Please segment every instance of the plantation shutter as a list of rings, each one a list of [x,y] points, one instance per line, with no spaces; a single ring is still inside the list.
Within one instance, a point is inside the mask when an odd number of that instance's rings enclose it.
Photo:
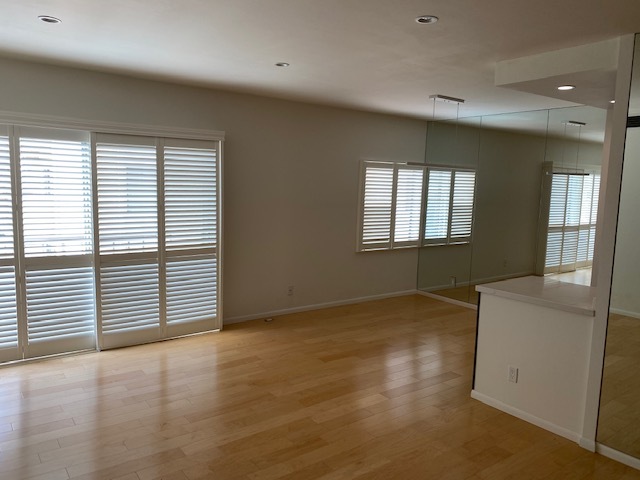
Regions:
[[[166,140],[164,144],[164,217],[166,256],[166,319],[170,336],[220,328],[218,310],[219,288],[217,279],[219,267],[218,254],[219,218],[218,214],[219,188],[218,156],[215,143],[171,140]]]
[[[89,135],[81,132],[50,131],[23,127],[16,130],[19,137],[22,231],[25,272],[27,342],[24,357],[33,357],[71,351],[95,348],[95,313],[92,259],[92,222],[91,157]]]
[[[106,348],[155,341],[162,337],[160,322],[158,204],[156,140],[152,138],[105,135],[98,134],[95,147],[97,190],[96,201],[97,205],[98,259],[97,283],[99,322],[102,348]]]
[[[470,243],[472,230],[474,199],[475,181],[475,172],[471,171],[460,171],[454,171],[453,188],[453,197],[451,211],[450,243]]]
[[[594,255],[595,235],[596,232],[597,216],[600,188],[601,176],[598,172],[591,175],[593,180],[592,194],[591,211],[589,230],[589,235],[587,251],[587,264],[592,264]]]
[[[576,267],[583,267],[591,265],[593,260],[594,245],[595,239],[595,230],[597,219],[598,198],[600,183],[600,175],[595,173],[584,177],[583,189],[582,193],[579,232],[578,251]]]
[[[552,178],[549,219],[545,264],[545,273],[571,271],[577,268],[591,265],[593,258],[600,178],[600,174],[580,174],[554,173]]]
[[[423,196],[424,168],[421,167],[397,166],[395,219],[393,240],[394,246],[417,246],[419,243]]]
[[[424,237],[425,244],[442,244],[447,243],[448,237],[449,221],[451,200],[452,180],[453,172],[450,170],[443,170],[429,169],[428,176],[427,194],[425,220]]]
[[[16,298],[15,265],[13,233],[13,218],[11,178],[10,145],[7,128],[0,125],[0,362],[18,359],[20,355],[18,345],[18,332]]]
[[[562,174],[553,174],[551,188],[550,206],[545,265],[545,273],[553,271],[559,271],[559,267],[561,263],[563,236],[563,231],[565,216],[567,188],[568,188],[568,175]]]
[[[398,164],[364,161],[361,173],[361,217],[358,250],[379,250],[426,245],[442,245],[471,242],[475,188],[475,172],[471,170],[462,170],[438,167],[434,168],[420,165]]]
[[[394,165],[372,162],[363,162],[364,171],[362,188],[363,194],[361,221],[359,250],[368,250],[386,248],[391,247],[391,233],[393,201]]]

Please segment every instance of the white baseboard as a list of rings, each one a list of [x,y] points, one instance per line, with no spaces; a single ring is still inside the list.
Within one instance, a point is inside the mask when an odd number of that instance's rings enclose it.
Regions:
[[[546,430],[580,444],[582,436],[577,433],[538,417],[513,407],[493,398],[476,391],[472,389],[471,397],[497,409],[521,419]]]
[[[427,297],[442,301],[448,303],[474,310],[478,308],[476,304],[469,303],[439,295],[429,292],[421,291],[417,291],[418,294]]]
[[[237,323],[276,316],[302,312],[326,308],[353,304],[376,300],[411,295],[421,293],[416,290],[401,291],[364,297],[360,297],[342,300],[323,303],[296,307],[271,311],[248,315],[232,317],[223,319],[223,325],[227,325]]]
[[[640,470],[640,459],[636,458],[624,453],[604,445],[597,443],[596,446],[595,451],[600,454],[607,457],[624,464],[630,467]]]
[[[597,445],[595,441],[591,439],[588,439],[584,437],[581,437],[578,443],[581,447],[586,449],[592,452],[596,452]]]
[[[505,280],[513,278],[517,278],[526,276],[530,276],[536,274],[532,271],[527,271],[525,272],[517,272],[489,277],[474,280],[473,283],[475,285]]]
[[[456,283],[455,287],[450,284],[446,284],[424,288],[419,290],[426,292],[433,292],[439,290],[468,286],[470,285],[473,286],[481,284],[499,281],[526,276],[534,275],[534,272],[528,271],[526,272],[518,272],[495,276],[473,279],[473,281],[461,281]]]
[[[622,315],[628,317],[640,319],[640,313],[616,308],[610,308],[610,312],[616,314]]]

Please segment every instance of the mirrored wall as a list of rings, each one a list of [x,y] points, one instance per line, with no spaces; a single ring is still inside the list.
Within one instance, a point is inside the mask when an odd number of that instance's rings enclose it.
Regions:
[[[430,122],[427,135],[426,162],[434,170],[475,171],[475,183],[471,236],[458,242],[451,230],[446,241],[425,245],[419,250],[418,289],[468,303],[477,303],[476,285],[529,275],[556,275],[560,281],[590,284],[590,265],[592,257],[606,110],[585,106]],[[452,209],[449,213],[449,228],[455,230],[455,183],[452,179],[451,187]]]
[[[640,223],[638,215],[640,207],[640,42],[636,35],[636,42],[623,167],[610,303],[599,419],[597,437],[598,442],[633,457],[640,458]]]

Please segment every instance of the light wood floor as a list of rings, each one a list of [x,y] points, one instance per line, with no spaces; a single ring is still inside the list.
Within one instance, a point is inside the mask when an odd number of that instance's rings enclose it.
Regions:
[[[578,445],[470,399],[475,320],[475,312],[418,295],[274,318],[273,322],[256,321],[230,326],[221,333],[186,338],[163,343],[0,368],[0,476],[2,480],[47,479],[189,480],[348,479],[488,479],[640,479],[639,472],[582,449]]]
[[[616,314],[611,314],[609,320],[599,422],[598,427],[598,440],[606,445],[636,457],[640,457],[640,320]]]

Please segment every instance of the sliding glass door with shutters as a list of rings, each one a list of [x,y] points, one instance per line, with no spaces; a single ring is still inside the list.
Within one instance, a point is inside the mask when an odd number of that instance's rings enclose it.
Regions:
[[[162,338],[160,326],[158,203],[156,138],[97,135],[95,146],[95,155],[97,239],[95,243],[97,255],[96,268],[96,289],[98,293],[98,320],[101,348],[107,348],[153,341]]]
[[[552,177],[550,197],[549,219],[546,244],[545,267],[544,273],[559,273],[573,271],[577,268],[591,266],[593,258],[600,177],[599,173],[573,173],[555,172]]]
[[[107,348],[142,343],[220,328],[220,142],[98,134],[83,131],[0,125],[0,362],[98,348]]]
[[[0,125],[0,363],[21,358],[21,349],[19,345],[18,330],[15,274],[16,268],[14,241],[14,225],[12,183],[11,154],[11,145],[8,127]]]
[[[167,140],[163,141],[164,227],[164,268],[167,335],[174,336],[220,327],[218,312],[218,273],[219,269],[218,228],[219,181],[218,156],[215,146],[209,142]]]
[[[25,357],[33,357],[71,351],[95,348],[95,310],[93,281],[92,210],[90,137],[85,132],[47,131],[22,127],[17,131],[19,140],[20,197],[22,208],[18,213],[22,229],[21,251],[25,274],[19,278],[18,288],[25,291],[26,307],[27,342],[25,346]]]
[[[219,176],[216,142],[200,142],[111,135],[97,135],[95,145],[95,166],[97,239],[95,243],[97,254],[98,323],[101,348],[107,348],[153,341],[164,338],[220,328],[218,309],[219,290],[218,286]]]
[[[89,133],[24,127],[3,127],[4,131],[0,138],[0,362],[95,348],[95,312],[92,259],[91,164]]]

